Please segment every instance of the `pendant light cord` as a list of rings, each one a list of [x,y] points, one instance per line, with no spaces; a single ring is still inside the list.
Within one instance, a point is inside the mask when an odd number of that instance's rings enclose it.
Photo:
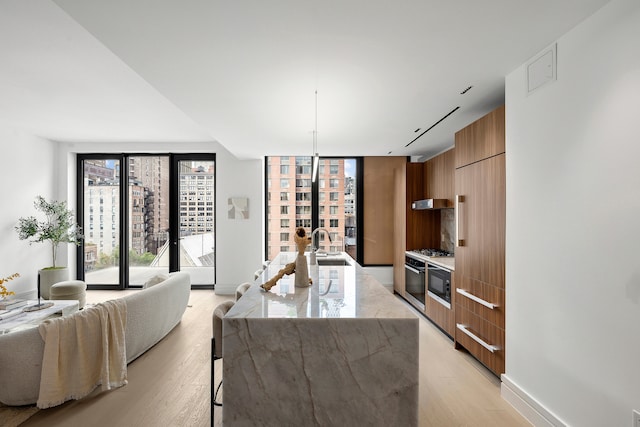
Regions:
[[[315,128],[313,132],[313,142],[312,165],[312,182],[316,183],[315,182],[317,178],[319,166],[319,158],[317,150],[317,107],[318,103],[317,96],[317,88],[315,91]]]
[[[317,88],[315,91],[315,121],[314,136],[314,140],[313,155],[317,155],[317,139],[318,119],[318,101]]]

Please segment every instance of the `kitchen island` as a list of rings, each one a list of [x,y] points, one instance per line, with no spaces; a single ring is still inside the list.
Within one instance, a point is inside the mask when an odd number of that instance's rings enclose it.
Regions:
[[[293,275],[284,277],[268,293],[259,287],[295,258],[296,253],[280,253],[223,319],[223,367],[224,389],[223,426],[285,426],[289,425],[346,426],[358,425],[377,426],[418,426],[418,318],[379,283],[344,253],[337,259],[318,258],[324,265],[311,264],[308,271],[313,283],[309,288],[295,288]],[[349,265],[325,265],[338,264],[340,259],[350,259]]]

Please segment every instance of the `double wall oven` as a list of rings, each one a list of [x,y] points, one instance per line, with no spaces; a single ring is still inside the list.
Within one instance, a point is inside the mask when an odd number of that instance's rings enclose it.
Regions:
[[[405,297],[413,304],[424,311],[425,307],[425,297],[428,296],[450,309],[451,307],[451,275],[450,271],[437,265],[429,261],[429,255],[421,253],[417,252],[407,252],[405,256]],[[447,253],[444,253],[440,251],[430,256],[451,256]]]

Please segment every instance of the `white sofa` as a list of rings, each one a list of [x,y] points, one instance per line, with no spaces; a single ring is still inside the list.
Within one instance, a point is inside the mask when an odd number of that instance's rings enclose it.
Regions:
[[[190,276],[183,272],[177,272],[169,275],[167,280],[148,288],[123,297],[127,303],[127,320],[125,334],[127,364],[144,353],[169,333],[180,321],[187,306],[190,294]],[[44,343],[36,327],[0,336],[0,402],[6,405],[22,405],[35,404],[38,399]]]

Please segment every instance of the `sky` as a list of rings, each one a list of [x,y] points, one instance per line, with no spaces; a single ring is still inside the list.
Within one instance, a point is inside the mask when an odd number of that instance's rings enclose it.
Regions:
[[[349,158],[350,159],[345,159],[345,175],[349,177],[354,177],[356,176],[356,172],[355,159]]]

